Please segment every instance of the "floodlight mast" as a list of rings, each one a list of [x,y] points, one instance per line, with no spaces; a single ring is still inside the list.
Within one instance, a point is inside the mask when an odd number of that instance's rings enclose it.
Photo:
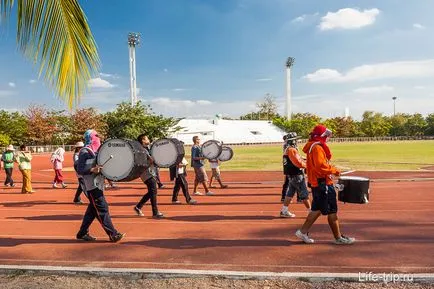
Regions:
[[[295,60],[296,59],[292,57],[288,57],[286,63],[286,104],[285,115],[287,119],[287,120],[291,120],[292,113],[291,94],[291,68],[293,67]]]
[[[135,48],[140,42],[140,34],[138,33],[129,33],[128,35],[129,57],[130,79],[130,90],[131,104],[134,105],[138,102],[137,96],[136,73],[136,65]]]

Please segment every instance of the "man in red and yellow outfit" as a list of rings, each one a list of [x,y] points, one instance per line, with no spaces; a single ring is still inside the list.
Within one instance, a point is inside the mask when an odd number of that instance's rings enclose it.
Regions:
[[[308,142],[303,149],[307,156],[306,160],[306,164],[308,181],[312,189],[313,198],[312,205],[312,209],[301,229],[296,232],[297,237],[307,243],[315,243],[308,235],[308,231],[321,214],[328,216],[328,222],[335,238],[335,244],[352,244],[356,239],[347,237],[341,234],[337,214],[337,197],[333,182],[332,175],[339,176],[340,172],[336,167],[332,166],[329,162],[332,156],[327,143],[328,138],[332,136],[332,132],[323,125],[317,125],[312,131]]]

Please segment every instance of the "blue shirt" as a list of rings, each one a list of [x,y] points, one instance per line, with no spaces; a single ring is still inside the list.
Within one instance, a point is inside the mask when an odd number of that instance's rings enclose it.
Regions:
[[[199,157],[203,157],[201,147],[198,145],[193,145],[191,151],[191,155],[192,159],[191,161],[192,167],[199,168],[204,166],[204,164],[203,160],[194,160],[194,158]]]

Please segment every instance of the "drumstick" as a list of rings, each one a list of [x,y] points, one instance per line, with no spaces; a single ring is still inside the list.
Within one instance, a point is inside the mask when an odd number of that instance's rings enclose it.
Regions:
[[[343,175],[349,174],[355,172],[355,170],[349,170],[351,171],[347,171],[340,174]]]
[[[109,159],[104,162],[101,166],[103,166],[109,161],[115,157],[112,155],[110,155]]]

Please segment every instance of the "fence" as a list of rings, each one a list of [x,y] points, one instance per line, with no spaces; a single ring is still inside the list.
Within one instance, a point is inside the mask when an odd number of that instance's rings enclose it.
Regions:
[[[354,142],[379,142],[402,141],[425,140],[434,140],[434,136],[400,136],[392,137],[389,136],[385,137],[363,137],[341,138],[332,138],[328,141],[331,143]],[[55,151],[59,147],[63,147],[67,151],[73,151],[75,147],[74,145],[65,145],[61,146],[57,145],[42,145],[40,146],[28,146],[28,149],[33,153],[50,153]],[[283,139],[282,142],[266,143],[225,143],[225,145],[237,146],[256,145],[271,145],[282,144]],[[300,139],[300,142],[304,143],[307,142],[307,139]],[[1,151],[5,151],[5,147],[0,147]]]

